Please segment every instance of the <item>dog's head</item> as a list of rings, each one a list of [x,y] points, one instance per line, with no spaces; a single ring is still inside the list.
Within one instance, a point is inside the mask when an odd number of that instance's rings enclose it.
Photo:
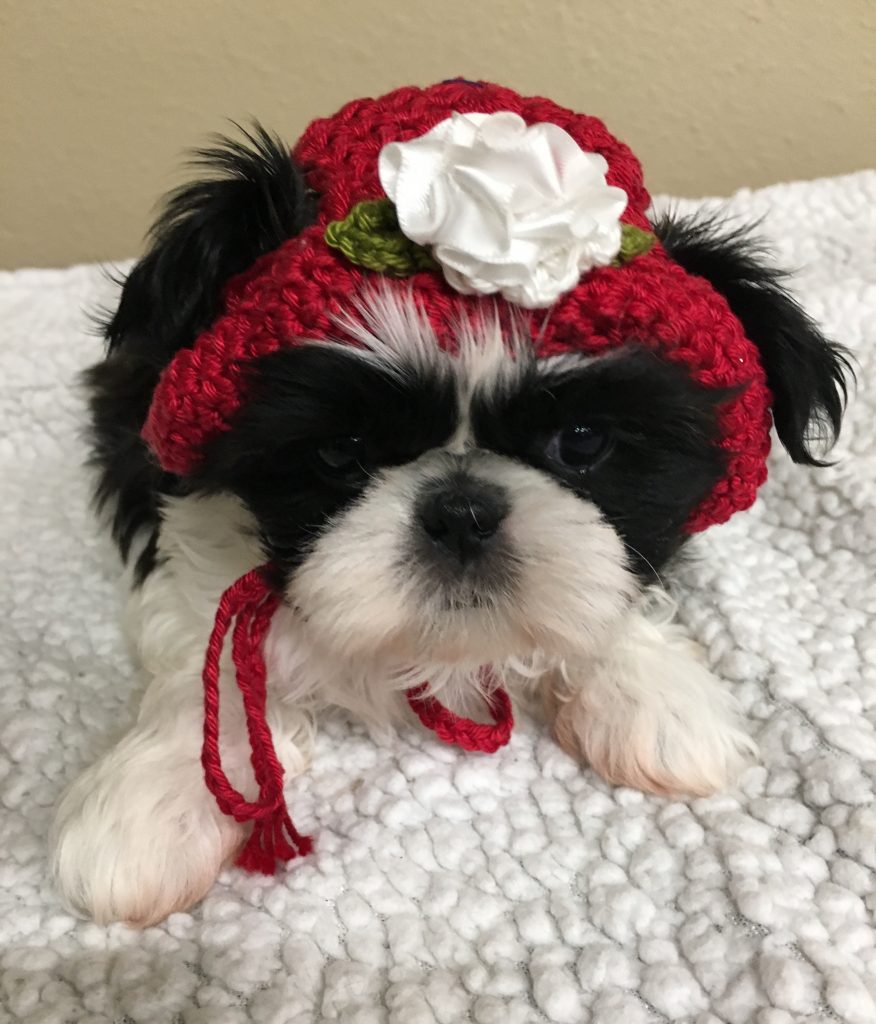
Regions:
[[[616,224],[597,223],[593,270],[577,279],[588,255],[575,249],[575,279],[553,288],[569,266],[553,253],[532,272],[471,266],[452,249],[438,272],[442,247],[420,245],[421,227],[403,223],[377,240],[367,230],[376,178],[376,154],[389,138],[415,136],[397,111],[422,119],[408,89],[391,101],[395,137],[382,116],[377,141],[369,133],[370,102],[314,125],[296,149],[302,170],[278,142],[262,132],[249,148],[233,143],[209,155],[224,176],[182,190],[155,234],[153,248],[131,275],[109,332],[115,356],[166,365],[143,434],[166,468],[195,490],[231,490],[250,508],[285,593],[319,641],[352,658],[454,663],[505,659],[545,649],[562,657],[601,636],[690,534],[750,504],[765,475],[770,406],[779,437],[796,462],[818,464],[810,442],[831,439],[840,426],[846,362],[785,290],[783,281],[748,236],[708,220],[649,219],[636,161],[598,122],[550,106],[551,117],[604,157],[602,211],[622,185],[633,239],[655,236],[632,262],[604,257]],[[515,110],[531,125],[546,105],[496,88],[452,83],[421,94],[440,97],[439,110]],[[390,280],[372,269],[381,258],[397,273],[404,262],[406,279]],[[332,124],[355,132],[346,149],[334,143]],[[338,176],[348,164],[360,169],[353,185]]]
[[[490,312],[474,323],[459,320],[457,348],[452,354],[438,346],[429,322],[405,290],[385,289],[359,301],[337,330],[356,339],[357,347],[325,341],[286,348],[253,363],[249,401],[232,428],[213,441],[193,480],[197,486],[233,490],[257,516],[267,553],[281,572],[289,598],[332,649],[363,657],[378,651],[437,661],[522,655],[536,648],[569,653],[600,636],[633,597],[635,575],[648,580],[682,540],[690,513],[722,476],[726,460],[715,443],[721,394],[698,387],[680,370],[634,344],[599,357],[569,356],[536,359],[521,327],[504,328]]]

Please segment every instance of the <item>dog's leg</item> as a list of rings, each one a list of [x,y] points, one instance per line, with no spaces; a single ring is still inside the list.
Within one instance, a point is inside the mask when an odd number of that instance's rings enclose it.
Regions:
[[[743,730],[731,695],[700,661],[698,648],[669,622],[651,621],[640,611],[634,611],[600,656],[572,663],[547,675],[542,683],[544,701],[557,740],[565,750],[588,765],[609,782],[659,794],[708,794],[731,784],[756,746]]]
[[[154,923],[202,898],[246,837],[246,828],[220,812],[205,784],[200,758],[203,713],[199,698],[200,673],[183,673],[155,678],[149,687],[136,725],[107,753],[75,781],[59,804],[52,841],[54,872],[65,901],[102,923],[119,920],[141,927]],[[287,777],[306,768],[310,724],[304,716],[287,710],[269,715],[269,722]],[[223,768],[248,799],[255,797],[245,729],[239,715],[223,713]],[[223,685],[226,706],[237,698]]]
[[[165,561],[132,597],[134,637],[150,679],[135,726],[105,755],[76,779],[59,804],[52,837],[53,863],[57,883],[67,902],[100,922],[119,920],[142,927],[192,904],[207,892],[221,868],[245,839],[247,829],[221,813],[206,786],[200,758],[203,723],[201,668],[212,616],[223,587],[253,564],[225,529],[225,543],[208,552],[181,528],[179,508],[170,513],[163,536]],[[248,799],[255,796],[244,717],[231,673],[223,670],[221,686],[221,746],[223,766],[232,782]],[[287,777],[306,768],[311,735],[309,718],[295,706],[270,699],[268,721]],[[230,526],[227,514],[217,521]]]

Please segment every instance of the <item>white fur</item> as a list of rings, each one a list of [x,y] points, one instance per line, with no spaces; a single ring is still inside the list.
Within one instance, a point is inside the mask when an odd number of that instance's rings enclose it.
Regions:
[[[439,351],[428,324],[413,304],[381,292],[358,310],[361,320],[343,322],[363,354],[405,372],[417,366],[456,374],[462,410],[460,427],[446,445],[406,465],[377,472],[359,499],[328,525],[290,581],[285,604],[276,615],[266,642],[269,723],[288,777],[306,768],[313,716],[328,705],[343,706],[377,729],[405,720],[404,688],[424,681],[454,709],[471,714],[479,691],[480,668],[488,662],[504,685],[526,692],[540,684],[560,742],[611,781],[663,792],[706,792],[726,784],[750,745],[734,719],[729,696],[691,654],[673,626],[648,622],[620,539],[595,508],[536,470],[475,447],[467,429],[467,404],[475,388],[501,387],[528,359],[514,330],[504,333],[495,317],[460,326],[455,357]],[[159,545],[161,564],[132,595],[127,620],[141,662],[150,679],[135,726],[70,788],[59,807],[53,835],[53,860],[58,884],[69,902],[101,921],[154,922],[200,898],[245,836],[241,826],[221,815],[203,781],[200,757],[202,730],[201,671],[205,647],[221,593],[234,579],[262,561],[253,520],[234,498],[221,497],[168,500]],[[414,555],[415,503],[419,489],[452,467],[504,489],[511,508],[500,529],[507,575],[484,599],[462,578],[452,593],[440,588]],[[245,725],[227,657],[222,676],[222,757],[231,781],[248,796],[254,793]]]
[[[647,604],[640,604],[620,622],[614,639],[594,657],[568,661],[543,679],[546,703],[553,718],[553,731],[561,746],[612,783],[666,795],[707,795],[730,784],[755,752],[755,745],[743,728],[732,697],[702,663],[697,647],[666,617],[649,617]]]
[[[146,672],[151,676],[135,724],[112,749],[84,772],[66,792],[58,808],[51,841],[56,878],[68,902],[101,922],[120,920],[145,927],[201,898],[244,837],[241,826],[221,813],[205,785],[200,758],[203,724],[202,659],[220,594],[236,577],[258,563],[245,514],[234,500],[190,498],[168,502],[159,553],[166,559],[131,596],[126,621]],[[230,780],[250,799],[256,794],[242,712],[227,664],[222,674],[221,757]],[[311,724],[305,710],[274,701],[268,718],[285,772],[292,776],[305,768],[311,741]]]
[[[608,625],[622,612],[635,592],[635,581],[625,566],[622,542],[595,509],[537,471],[485,452],[474,452],[455,460],[433,452],[408,465],[383,472],[358,502],[339,517],[317,543],[289,587],[289,602],[305,612],[309,630],[326,649],[352,661],[452,663],[494,661],[544,648],[560,654],[598,643]],[[510,549],[508,559],[512,576],[488,607],[447,610],[428,573],[411,559],[405,539],[413,529],[414,503],[419,483],[440,475],[448,463],[464,465],[476,478],[503,485],[513,497],[511,510],[502,527]]]
[[[414,370],[434,373],[443,370],[457,375],[466,392],[485,382],[494,385],[507,381],[521,366],[532,362],[532,347],[525,321],[512,311],[508,312],[508,323],[503,323],[499,305],[488,303],[474,320],[460,316],[455,328],[455,349],[450,351],[440,348],[434,328],[410,288],[383,285],[367,289],[354,303],[352,310],[335,318],[339,333],[358,344],[361,356],[379,361],[384,368],[401,374]]]

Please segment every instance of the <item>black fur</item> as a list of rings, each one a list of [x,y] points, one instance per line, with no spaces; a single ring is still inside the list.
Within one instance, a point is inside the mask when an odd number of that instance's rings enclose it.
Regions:
[[[533,361],[509,389],[476,395],[472,410],[478,444],[551,473],[559,482],[596,503],[626,541],[631,563],[645,579],[652,576],[684,540],[683,526],[691,512],[725,472],[724,454],[717,446],[717,408],[728,394],[696,386],[685,372],[637,347],[608,359],[572,369],[547,371]],[[306,346],[281,351],[253,363],[250,399],[233,428],[214,440],[191,487],[204,492],[230,491],[238,495],[257,518],[265,551],[286,580],[333,517],[358,498],[375,469],[407,462],[449,440],[458,419],[456,391],[450,375],[392,375],[352,351]],[[584,422],[606,430],[611,442],[595,466],[583,473],[562,470],[545,454],[551,437],[564,427]],[[319,456],[325,445],[350,435],[362,438],[361,457],[352,472],[339,472],[326,466]]]
[[[161,496],[177,493],[177,480],[163,471],[150,457],[139,435],[140,428],[145,418],[156,379],[155,366],[139,357],[115,354],[86,372],[86,382],[90,392],[92,448],[91,461],[98,471],[94,497],[98,509],[111,508],[111,533],[126,562],[135,536],[142,530],[150,530],[148,542],[138,556],[134,572],[134,580],[141,583],[155,565]]]
[[[311,537],[361,492],[373,467],[403,463],[446,440],[454,426],[457,399],[451,377],[392,376],[352,353],[302,346],[258,360],[251,367],[253,396],[234,428],[211,444],[201,474],[185,484],[158,468],[139,436],[159,374],[178,349],[190,345],[218,314],[226,281],[293,236],[314,219],[314,201],[283,144],[256,125],[243,142],[225,139],[198,154],[197,162],[210,176],[174,191],[150,235],[150,247],[126,280],[117,312],[103,325],[109,348],[107,359],[89,372],[99,505],[113,505],[113,533],[125,557],[137,532],[152,530],[135,570],[140,580],[153,568],[162,497],[186,490],[234,490],[256,514],[268,553],[286,575],[299,563]],[[478,443],[552,473],[561,483],[595,502],[626,541],[632,563],[644,577],[658,570],[683,542],[686,518],[724,474],[725,456],[717,446],[717,409],[728,393],[696,387],[685,372],[637,347],[575,369],[529,367],[510,390],[475,396],[473,422]],[[811,443],[836,438],[844,406],[849,363],[841,348],[830,343],[783,288],[784,276],[764,262],[762,250],[745,232],[721,230],[713,220],[665,217],[654,227],[668,251],[687,271],[706,277],[726,298],[760,352],[775,399],[774,417],[779,437],[795,461],[819,465]],[[570,469],[549,456],[558,432],[579,424],[605,436],[605,445],[587,468]],[[319,457],[319,446],[350,435],[363,437],[362,457],[341,474]]]
[[[457,420],[457,398],[450,374],[424,376],[412,371],[403,377],[380,369],[353,351],[311,345],[285,349],[254,361],[250,370],[251,397],[234,426],[208,446],[201,473],[192,480],[192,487],[204,491],[230,491],[238,495],[257,518],[266,552],[285,577],[302,561],[311,540],[321,533],[327,521],[360,496],[372,472],[379,467],[402,464],[448,441]],[[362,451],[353,472],[337,472],[325,464],[319,453],[326,444],[351,436],[362,438]]]
[[[155,538],[162,496],[176,492],[179,483],[155,464],[139,436],[160,371],[179,349],[190,345],[220,312],[222,292],[229,278],[251,266],[260,256],[278,247],[313,220],[316,204],[286,146],[256,123],[251,131],[243,131],[243,141],[219,137],[214,146],[197,151],[194,164],[205,176],[172,192],[150,233],[148,249],[125,281],[117,311],[101,325],[109,346],[107,358],[88,372],[93,428],[93,460],[98,468],[97,505],[114,507],[111,530],[126,558],[135,534],[149,528],[154,536],[138,560],[136,576],[142,580],[155,563]]]
[[[746,229],[724,225],[714,216],[697,215],[682,217],[666,214],[653,227],[668,253],[690,273],[704,277],[722,294],[742,324],[749,339],[757,345],[774,399],[773,416],[778,437],[795,462],[816,466],[826,465],[813,450],[830,446],[838,435],[847,397],[847,379],[853,376],[846,350],[826,340],[817,325],[784,288],[786,274],[770,264],[765,246]]]
[[[479,444],[539,468],[582,497],[593,500],[626,543],[631,564],[645,579],[654,575],[686,538],[683,527],[693,510],[723,476],[726,458],[715,442],[718,436],[717,409],[729,396],[727,392],[702,388],[691,380],[685,369],[661,360],[642,347],[633,347],[612,357],[570,369],[542,370],[534,363],[520,381],[505,392],[477,395],[472,409],[475,433]],[[556,463],[550,456],[550,439],[566,428],[577,425],[590,427],[605,436],[606,446],[593,464],[579,471]]]
[[[191,164],[205,175],[172,191],[149,235],[149,249],[127,277],[118,309],[104,327],[111,352],[121,347],[146,354],[164,366],[179,348],[190,345],[201,331],[208,328],[219,312],[222,292],[229,279],[252,265],[258,257],[282,245],[315,218],[315,201],[283,142],[256,123],[251,131],[242,130],[244,141],[218,136],[213,146],[198,150]]]

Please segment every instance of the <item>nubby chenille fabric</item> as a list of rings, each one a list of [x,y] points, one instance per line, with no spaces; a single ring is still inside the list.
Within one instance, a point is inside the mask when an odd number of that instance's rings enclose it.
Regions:
[[[609,786],[567,758],[538,724],[520,715],[509,744],[490,756],[462,751],[415,727],[379,742],[347,718],[329,716],[321,726],[311,770],[285,787],[298,827],[317,838],[314,852],[271,879],[228,869],[201,904],[143,932],[79,921],[62,908],[49,876],[46,845],[52,807],[63,787],[132,723],[143,683],[121,637],[118,557],[89,510],[84,401],[75,376],[101,354],[85,312],[116,297],[98,266],[0,273],[0,1020],[30,1024],[615,1024],[874,1024],[876,1016],[876,390],[876,172],[741,192],[728,200],[731,213],[758,218],[781,263],[799,268],[793,287],[809,313],[859,360],[859,385],[830,469],[794,467],[776,444],[755,506],[691,539],[692,556],[670,583],[686,627],[741,704],[761,754],[733,791],[709,798],[672,801]]]

